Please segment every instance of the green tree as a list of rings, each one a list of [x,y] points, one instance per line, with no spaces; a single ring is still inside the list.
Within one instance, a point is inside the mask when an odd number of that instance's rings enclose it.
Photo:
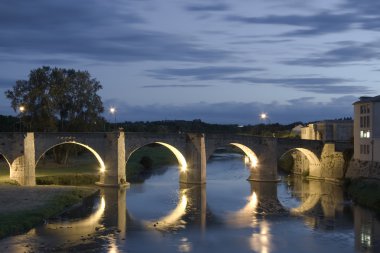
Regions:
[[[44,66],[44,67],[32,70],[29,75],[29,80],[21,80],[17,81],[13,88],[5,92],[6,97],[10,99],[12,108],[16,111],[22,104],[26,109],[22,115],[24,123],[30,125],[30,130],[37,131],[91,131],[103,129],[104,120],[100,115],[104,110],[103,104],[101,98],[97,93],[102,87],[98,80],[91,77],[87,71],[78,71],[71,69],[52,68]]]

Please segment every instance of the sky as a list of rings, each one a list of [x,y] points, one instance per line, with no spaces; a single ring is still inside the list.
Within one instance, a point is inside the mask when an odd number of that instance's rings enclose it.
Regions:
[[[116,121],[187,120],[199,119],[212,123],[255,124],[260,123],[259,113],[268,113],[267,123],[289,123],[297,121],[305,122],[346,117],[352,116],[354,102],[361,96],[374,96],[380,94],[380,0],[286,0],[98,0],[0,0],[0,115],[16,114],[10,107],[10,101],[5,98],[4,91],[12,88],[16,80],[27,80],[30,70],[45,66],[86,70],[103,85],[100,93],[106,109],[104,116],[109,120],[114,120],[108,109],[112,106],[116,107]]]

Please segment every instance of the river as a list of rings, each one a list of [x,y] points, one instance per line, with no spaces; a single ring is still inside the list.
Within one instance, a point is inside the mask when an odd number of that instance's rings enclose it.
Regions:
[[[243,157],[237,154],[220,154],[212,157],[207,165],[207,186],[178,184],[178,170],[175,166],[164,169],[141,184],[133,184],[127,189],[102,188],[100,194],[81,207],[72,210],[24,234],[6,238],[0,241],[0,252],[134,252],[255,252],[265,253],[274,252],[380,252],[380,219],[370,211],[355,205],[349,200],[341,187],[335,184],[321,181],[309,181],[296,176],[280,175],[282,180],[278,183],[251,182],[246,180],[250,174],[244,164]]]

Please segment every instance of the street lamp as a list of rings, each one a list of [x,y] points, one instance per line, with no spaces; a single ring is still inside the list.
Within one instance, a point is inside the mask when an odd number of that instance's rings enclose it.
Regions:
[[[25,106],[21,105],[19,106],[20,116],[20,121],[19,125],[20,123],[20,128],[19,128],[21,133],[22,129],[22,115],[25,111]]]
[[[267,121],[268,124],[271,124],[270,120],[267,113],[261,113],[260,115],[260,119],[264,121],[264,125]],[[272,133],[272,136],[275,137],[275,133]]]
[[[115,107],[111,107],[109,110],[112,115],[114,115],[114,123],[116,129],[116,108]]]
[[[265,113],[261,113],[260,116],[260,117],[262,120],[266,120],[268,117],[269,116]]]

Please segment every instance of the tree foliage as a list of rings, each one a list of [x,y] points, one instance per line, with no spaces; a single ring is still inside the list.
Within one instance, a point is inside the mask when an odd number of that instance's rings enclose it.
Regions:
[[[17,112],[20,105],[25,106],[25,112],[19,115],[23,120],[30,130],[37,131],[90,131],[103,129],[104,120],[100,115],[104,110],[103,104],[100,97],[97,93],[102,87],[99,81],[91,77],[87,71],[78,71],[71,69],[51,68],[45,66],[31,71],[28,80],[18,80],[13,87],[5,92],[6,97],[10,99],[12,108]]]

